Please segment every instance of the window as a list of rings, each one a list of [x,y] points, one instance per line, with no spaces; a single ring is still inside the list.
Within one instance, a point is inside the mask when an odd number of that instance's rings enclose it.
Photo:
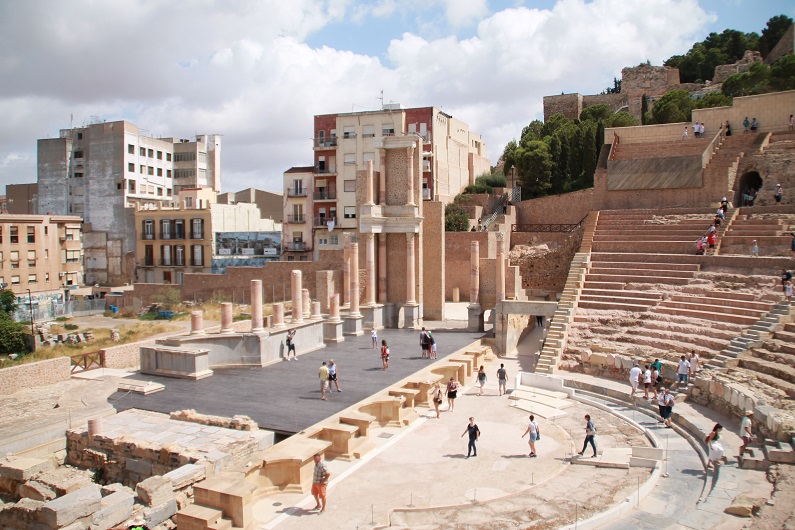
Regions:
[[[197,218],[199,219],[192,219],[191,222],[192,231],[191,238],[194,239],[203,239],[203,219]]]
[[[35,274],[29,274],[28,281],[28,283],[37,283],[37,275]]]
[[[172,221],[168,220],[161,220],[161,239],[167,240],[171,238],[171,229]]]
[[[175,245],[174,260],[174,265],[179,266],[185,266],[185,249],[184,245]],[[178,283],[182,283],[181,281]],[[177,273],[180,274],[182,273]]]
[[[66,263],[80,263],[80,250],[66,250],[65,253],[65,258]]]
[[[82,150],[78,150],[74,152],[74,158],[80,159],[84,158],[83,152]]]
[[[166,153],[166,161],[172,161],[172,154],[170,153]]]
[[[81,172],[75,172],[74,174],[74,178],[81,178],[83,177],[83,173]]]
[[[176,162],[187,161],[196,161],[196,153],[194,152],[187,152],[185,153],[177,153],[174,155],[174,159]]]
[[[159,187],[157,189],[157,196],[163,196],[163,188]]]
[[[176,284],[177,284],[181,285],[183,282],[183,272],[179,271],[177,271],[175,276],[176,280]]]
[[[371,138],[375,136],[375,126],[373,125],[364,125],[362,131],[362,136],[365,138]]]
[[[193,198],[189,196],[185,198],[185,204],[187,208],[192,208],[193,204]]]
[[[140,174],[145,174],[145,167],[144,165],[140,165]]]
[[[168,169],[166,172],[166,177],[170,179],[171,177],[172,179],[172,170]]]
[[[145,245],[144,266],[154,266],[154,260],[153,245]]]
[[[13,269],[19,268],[19,251],[11,251],[10,254],[10,267]]]
[[[328,244],[328,242],[327,238],[319,237],[318,240],[318,244],[320,245],[324,245]]]
[[[149,158],[153,158],[154,156],[154,150],[152,149],[148,149],[148,156]]]
[[[149,175],[154,175],[154,168],[152,166],[148,166],[147,169],[148,176]]]
[[[344,164],[347,165],[355,165],[356,161],[356,157],[355,153],[348,153],[344,154]]]
[[[158,177],[162,177],[163,176],[163,172],[162,168],[157,168],[157,175]]]
[[[157,152],[157,156],[155,157],[159,160],[162,160],[163,156],[163,152],[158,150]]]
[[[343,138],[355,138],[356,136],[355,131],[355,127],[353,126],[345,126],[343,129]]]
[[[385,136],[394,136],[395,134],[394,124],[390,123],[388,124],[383,124],[382,127],[382,135]]]
[[[2,237],[2,227],[0,227],[0,242],[1,244],[3,240]]]
[[[356,190],[356,181],[354,180],[345,180],[343,184],[344,184],[344,191],[347,192],[355,192]]]
[[[28,267],[33,269],[36,265],[36,260],[37,256],[35,250],[30,250],[29,249],[27,258],[28,262]]]
[[[77,134],[77,139],[80,140],[83,138],[83,134],[84,133],[80,132],[78,133]]]
[[[198,155],[198,161],[201,163],[206,163],[207,161],[207,153],[205,152],[199,152]]]
[[[345,206],[344,209],[344,218],[356,218],[356,207],[354,206]]]
[[[329,244],[336,245],[338,244],[338,236],[336,235],[330,235],[329,238]]]
[[[161,248],[161,265],[166,266],[171,266],[172,262],[171,255],[172,257],[171,250],[171,245],[162,245]]]
[[[27,228],[27,242],[30,243],[35,243],[36,238],[35,235],[35,227],[31,226],[30,226],[28,227]]]
[[[10,226],[10,243],[14,244],[19,243],[18,231],[18,227],[16,226]]]
[[[48,228],[45,224],[44,229],[44,234],[45,236],[48,235]]]
[[[49,282],[50,281],[50,277],[49,273],[45,273],[45,282]]]
[[[185,235],[184,220],[174,220],[174,239],[184,239]]]
[[[170,197],[172,196],[172,190],[171,188],[167,188],[167,196]]]
[[[135,164],[131,162],[132,163],[128,163],[128,172],[135,172]]]
[[[133,144],[128,144],[127,152],[130,154],[134,154],[135,153],[135,149]]]
[[[203,266],[203,245],[193,245],[192,248],[193,263],[191,264],[194,266]]]
[[[20,277],[18,276],[12,276],[11,279],[11,284],[14,285],[19,285],[20,283]]]
[[[143,240],[154,240],[154,220],[143,220]]]
[[[136,185],[135,181],[131,180],[129,181],[128,182],[128,191],[132,193],[134,193],[136,190]]]
[[[196,173],[196,171],[193,167],[188,169],[177,169],[175,172],[175,177],[178,178],[191,178],[195,177]]]
[[[49,259],[49,250],[47,249],[45,249],[45,259]],[[2,257],[0,252],[0,261],[2,261]]]
[[[142,147],[140,147],[139,150],[139,155],[142,156],[146,156],[146,148]]]
[[[122,184],[121,182],[117,182],[116,184],[116,188],[117,190],[121,190],[122,188]]]
[[[2,265],[2,261],[3,255],[2,251],[0,251],[0,268]]]

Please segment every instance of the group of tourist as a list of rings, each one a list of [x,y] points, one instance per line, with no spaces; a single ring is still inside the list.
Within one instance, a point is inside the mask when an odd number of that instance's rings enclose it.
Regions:
[[[793,275],[791,271],[784,269],[782,269],[780,276],[780,281],[783,293],[786,299],[788,304],[791,304],[791,300],[793,295],[794,286],[793,285]],[[793,235],[793,252],[795,252],[795,235]]]
[[[320,383],[321,395],[321,400],[327,400],[326,393],[329,392],[329,395],[333,391],[333,387],[336,386],[337,392],[341,392],[338,379],[338,369],[335,362],[332,358],[329,362],[323,361],[319,370],[318,375]]]
[[[717,233],[721,225],[725,220],[729,204],[727,197],[723,197],[713,219],[713,222],[705,234],[697,239],[694,243],[697,255],[704,255],[709,248],[713,253],[716,246],[717,248],[718,237]]]

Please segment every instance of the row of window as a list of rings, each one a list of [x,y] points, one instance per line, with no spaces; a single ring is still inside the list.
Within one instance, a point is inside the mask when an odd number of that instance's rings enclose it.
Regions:
[[[183,153],[174,153],[174,162],[188,162],[197,160],[197,153],[193,152],[187,152]],[[203,163],[207,162],[207,152],[198,152],[198,162]]]
[[[164,196],[164,188],[158,186],[142,184],[140,187],[140,194],[146,194],[155,195],[160,197]],[[136,182],[129,179],[128,184],[128,192],[132,193],[136,193]],[[166,188],[165,193],[167,197],[172,197],[172,188]],[[117,189],[121,189],[121,183],[117,184]]]
[[[20,285],[21,279],[19,275],[11,275],[11,285]],[[34,284],[38,282],[37,274],[28,274],[28,284]],[[49,273],[45,273],[44,282],[50,282],[50,277]],[[0,284],[5,285],[5,278],[0,276]]]
[[[147,175],[154,176],[156,172],[156,176],[161,177],[163,176],[163,169],[151,166],[139,165],[139,173],[143,175],[145,174]],[[131,162],[128,165],[128,172],[133,173],[135,172],[135,164]],[[168,169],[166,172],[166,178],[172,178],[172,170]],[[84,175],[76,173],[74,177],[82,176]]]
[[[188,265],[193,266],[204,266],[204,245],[190,245],[190,264],[186,260],[186,249],[185,245],[164,245],[160,246],[160,253],[159,262],[155,262],[154,245],[145,245],[144,260],[144,266],[184,266]]]
[[[160,220],[160,239],[168,240],[169,239],[185,239],[185,229],[186,221],[181,219],[176,220]],[[198,218],[194,218],[189,221],[190,239],[203,239],[204,229],[204,219]],[[142,225],[142,240],[155,240],[155,220],[143,220]]]
[[[158,150],[156,151],[150,148],[139,147],[139,156],[151,158],[155,158],[158,160],[163,160],[163,151]],[[127,149],[128,154],[135,154],[135,146],[132,144],[128,144]],[[165,156],[165,161],[172,161],[172,154],[166,151]]]

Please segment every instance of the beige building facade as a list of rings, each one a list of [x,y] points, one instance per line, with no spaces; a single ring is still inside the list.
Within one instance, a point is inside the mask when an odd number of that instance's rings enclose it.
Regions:
[[[29,289],[33,300],[56,296],[63,296],[72,288],[83,285],[84,281],[81,218],[76,216],[4,214],[0,216],[0,284],[14,292],[17,297],[28,296]]]

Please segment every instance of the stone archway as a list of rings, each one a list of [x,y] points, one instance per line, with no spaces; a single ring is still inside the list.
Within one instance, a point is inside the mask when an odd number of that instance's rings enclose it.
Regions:
[[[757,192],[762,188],[763,180],[759,172],[755,170],[748,170],[742,174],[739,180],[739,185],[736,192],[735,205],[742,206],[749,206],[753,205],[753,201],[748,199],[751,197],[756,195],[751,193],[751,189]]]

